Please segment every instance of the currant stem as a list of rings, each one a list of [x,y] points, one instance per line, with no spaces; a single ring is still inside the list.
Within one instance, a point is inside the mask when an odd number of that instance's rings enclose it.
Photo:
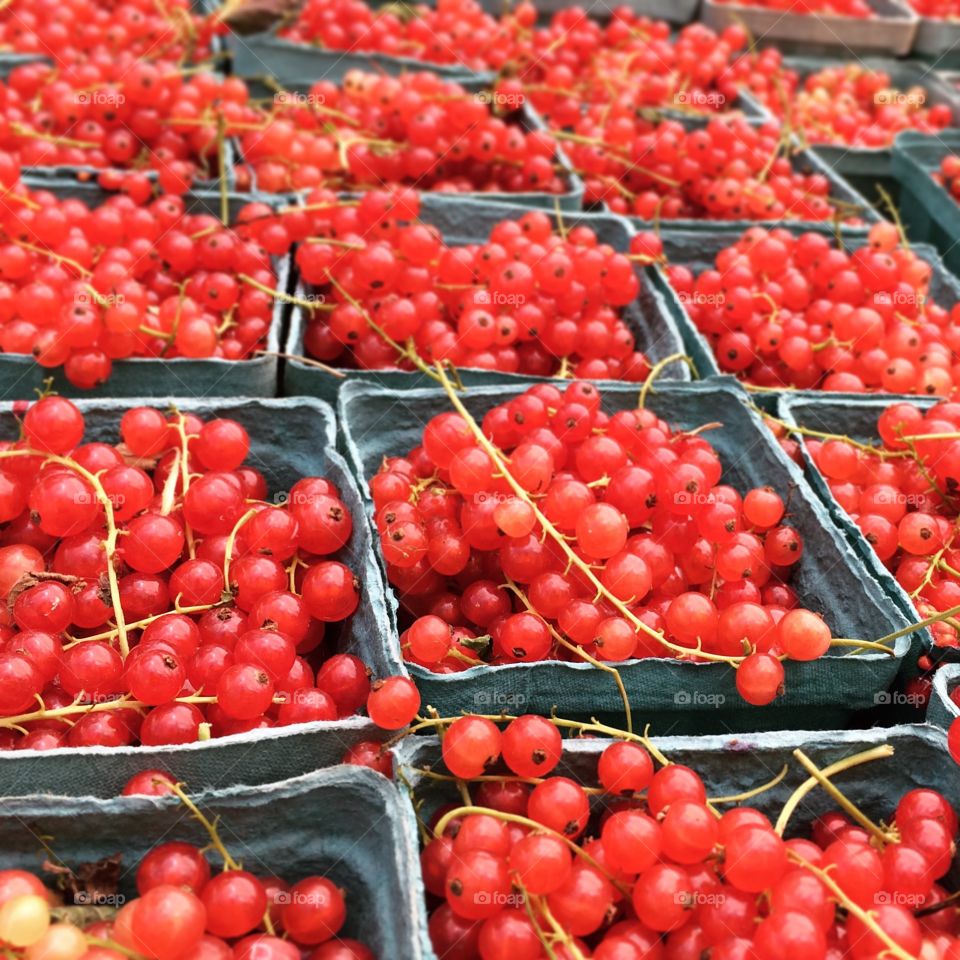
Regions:
[[[841,760],[822,769],[817,768],[798,750],[793,753],[802,762],[806,761],[817,773],[800,785],[787,800],[776,822],[775,831],[782,836],[792,815],[803,798],[818,786],[822,786],[840,803],[849,803],[841,792],[827,779],[857,766],[893,756],[894,750],[892,746],[885,744]],[[885,843],[888,839],[884,833],[883,838]]]
[[[512,886],[518,890],[523,900],[523,906],[531,925],[545,952],[550,960],[556,960],[556,954],[550,942],[542,929],[541,925],[538,921],[533,909],[533,904],[531,896],[522,883],[517,877],[512,877]]]
[[[234,859],[227,849],[219,835],[216,820],[212,821],[206,816],[186,793],[181,782],[170,785],[171,790],[197,821],[201,824],[208,834],[211,846],[218,852],[223,860],[225,871],[237,871],[242,870],[242,866]]]
[[[887,644],[926,627],[934,623],[945,621],[960,615],[960,605],[958,605],[947,609],[885,636],[874,642],[881,644]]]
[[[176,486],[180,473],[179,467],[180,463],[181,453],[179,449],[175,449],[173,458],[168,475],[165,480],[161,496],[161,515],[168,516],[173,510],[176,504]]]
[[[309,311],[324,310],[332,310],[335,306],[317,301],[313,302],[302,299],[264,284],[247,274],[239,274],[237,279],[278,300],[298,306]]]
[[[128,630],[137,630],[142,629],[152,623],[173,613],[188,615],[196,613],[201,613],[214,608],[216,603],[182,607],[176,604],[173,611],[165,611],[126,625]],[[64,646],[64,650],[69,649],[73,646],[87,642],[114,639],[118,632],[116,628],[99,633],[83,637],[76,637],[66,634],[69,642]]]
[[[632,711],[628,695],[620,673],[616,668],[595,658],[580,647],[567,639],[548,622],[544,621],[550,634],[556,642],[596,668],[609,673],[613,676],[622,700],[625,714],[627,732],[633,733]],[[510,578],[506,578],[505,586],[509,589],[518,597],[529,612],[536,614],[535,609],[526,595]]]
[[[793,754],[801,764],[823,789],[877,840],[882,843],[890,842],[890,836],[877,825],[837,788],[821,770],[799,749],[795,749]]]
[[[865,910],[851,900],[826,870],[814,865],[793,851],[788,851],[788,857],[799,866],[815,875],[828,889],[847,912],[855,917],[869,929],[873,935],[882,941],[885,947],[882,955],[894,957],[900,960],[918,960],[915,956],[909,953],[896,943],[876,921],[871,912]]]
[[[238,519],[227,538],[225,545],[225,552],[223,564],[224,590],[230,591],[230,582],[229,577],[231,561],[231,556],[239,530],[253,517],[259,512],[256,508],[250,508]]]
[[[401,358],[406,359],[425,375],[435,380],[439,379],[436,373],[419,355],[417,351],[409,346],[403,346],[391,337],[386,332],[371,316],[364,306],[351,295],[332,275],[329,282],[346,300],[352,306],[361,313],[367,323],[381,339],[393,348]]]
[[[132,949],[121,945],[112,939],[104,938],[99,938],[86,935],[86,941],[89,946],[111,951],[119,953],[131,960],[148,960],[145,956]]]
[[[69,266],[76,271],[79,276],[86,277],[92,276],[92,272],[77,261],[41,247],[21,239],[12,238],[12,242],[20,247],[47,257],[57,263]]]
[[[729,803],[739,803],[753,798],[766,792],[779,784],[787,775],[790,769],[788,764],[785,764],[779,773],[772,779],[766,783],[747,791],[734,795],[712,798],[710,798],[710,802],[714,804]]]
[[[857,650],[872,649],[890,656],[895,656],[895,652],[880,642],[846,638],[832,638],[830,642],[830,647],[853,647]]]
[[[345,379],[347,375],[344,371],[335,368],[315,359],[297,354],[276,351],[260,350],[256,350],[256,356],[272,356],[284,359],[294,360],[305,365],[319,369],[326,373],[339,379]]]
[[[184,415],[174,407],[173,412],[176,418],[176,427],[180,440],[180,451],[179,464],[181,483],[181,495],[185,498],[190,486],[189,455],[189,444],[190,438],[186,432]],[[184,520],[184,526],[189,558],[194,559],[196,555],[196,547],[192,527]]]
[[[553,915],[546,898],[540,897],[537,901],[540,912],[547,922],[553,932],[555,939],[559,940],[565,944],[576,960],[585,960],[584,955],[570,935],[556,919]]]
[[[45,708],[19,715],[0,717],[0,728],[22,729],[23,724],[37,720],[56,719],[120,709],[130,709],[137,710],[148,709],[150,705],[138,700],[120,698],[115,700],[105,701],[99,703],[85,704],[77,701],[72,704],[50,710]],[[170,702],[201,704],[216,703],[217,697],[189,696],[176,699]]]
[[[675,362],[682,361],[687,365],[694,377],[698,376],[697,371],[690,357],[682,353],[675,353],[661,360],[654,365],[643,384],[639,396],[638,407],[643,410],[648,395],[651,391],[654,382],[666,367]]]
[[[773,423],[782,428],[789,433],[812,437],[816,439],[842,441],[861,451],[883,458],[903,458],[911,456],[909,451],[892,451],[855,440],[847,436],[820,431],[787,422],[771,415],[756,405],[751,404],[751,409],[758,414],[766,421]]]

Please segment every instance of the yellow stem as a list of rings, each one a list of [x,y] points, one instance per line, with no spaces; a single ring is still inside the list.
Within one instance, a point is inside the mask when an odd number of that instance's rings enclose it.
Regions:
[[[225,552],[223,564],[224,590],[230,590],[230,583],[229,576],[231,560],[231,556],[239,530],[254,516],[259,512],[256,508],[250,508],[237,521],[227,538],[225,546]]]
[[[790,818],[803,798],[818,786],[823,785],[828,778],[857,766],[893,756],[894,751],[893,747],[885,744],[844,759],[817,771],[818,776],[812,776],[797,788],[787,801],[776,822],[775,829],[778,834],[783,835]],[[795,750],[795,755],[802,752]]]

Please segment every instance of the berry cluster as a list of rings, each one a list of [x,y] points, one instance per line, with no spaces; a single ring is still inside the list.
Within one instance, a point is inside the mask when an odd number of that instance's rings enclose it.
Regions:
[[[299,960],[306,950],[311,960],[373,960],[373,952],[356,940],[337,937],[347,918],[346,893],[325,876],[311,875],[291,885],[278,875],[257,876],[246,870],[230,854],[219,837],[215,823],[207,819],[166,773],[145,770],[124,789],[123,796],[176,794],[207,829],[213,844],[206,848],[186,842],[166,842],[153,847],[135,867],[137,897],[124,901],[98,864],[81,864],[67,871],[68,889],[52,891],[32,872],[14,869],[0,871],[0,936],[9,957],[19,960],[119,960],[131,956],[154,960],[188,957],[206,960]],[[76,904],[117,900],[123,905],[108,918],[96,919],[76,913]],[[214,872],[206,852],[215,848],[223,859],[222,872]],[[66,879],[61,865],[57,880]]]
[[[777,122],[756,123],[740,118],[716,118],[693,129],[676,120],[647,120],[624,108],[618,115],[603,104],[587,109],[573,134],[558,135],[571,141],[565,145],[575,169],[585,178],[589,202],[604,202],[614,211],[650,220],[685,218],[725,220],[828,220],[839,214],[849,220],[850,210],[841,211],[830,195],[830,181],[823,175],[794,169],[789,156],[790,142]]]
[[[556,161],[556,146],[552,135],[542,130],[525,131],[518,116],[525,98],[517,85],[471,93],[459,84],[427,72],[410,72],[400,79],[352,70],[339,86],[326,80],[315,84],[306,93],[284,92],[277,94],[269,110],[249,105],[228,118],[227,132],[238,135],[242,154],[260,190],[275,191],[326,186],[352,190],[411,183],[421,189],[448,192],[530,192],[562,193],[569,188]]]
[[[558,659],[620,662],[635,658],[667,656],[722,661],[737,667],[737,688],[746,701],[759,705],[774,701],[785,677],[780,657],[809,662],[830,649],[832,632],[819,615],[802,607],[786,580],[804,552],[801,533],[785,523],[784,500],[769,487],[740,493],[721,482],[721,460],[703,435],[674,430],[646,408],[604,414],[594,385],[576,381],[564,389],[541,384],[487,412],[481,429],[462,412],[438,414],[425,426],[422,444],[404,457],[389,458],[369,482],[387,575],[410,619],[400,638],[405,659],[439,673],[461,671],[485,660],[497,665]]]
[[[114,361],[132,357],[248,359],[262,346],[273,317],[275,274],[270,255],[258,240],[272,240],[277,254],[289,246],[290,238],[282,226],[266,234],[275,218],[263,218],[263,205],[251,205],[234,228],[210,215],[188,213],[183,199],[170,194],[140,204],[131,196],[114,196],[92,210],[76,198],[61,199],[47,190],[28,190],[17,182],[19,171],[11,155],[0,152],[0,181],[6,191],[0,204],[0,348],[4,353],[32,355],[43,368],[62,367],[70,383],[88,389],[108,379]],[[241,224],[245,214],[257,221],[248,228]]]
[[[782,229],[749,228],[737,242],[718,253],[715,267],[695,274],[689,267],[674,265],[667,268],[668,277],[694,323],[709,339],[721,370],[763,387],[790,387],[852,392],[881,391],[947,396],[960,380],[956,351],[960,349],[959,306],[947,310],[927,296],[933,268],[901,243],[896,227],[883,222],[871,228],[867,244],[849,253],[827,235],[813,232],[796,235]]]
[[[162,5],[148,0],[10,0],[0,11],[0,49],[55,59],[60,64],[84,62],[102,64],[131,54],[152,61],[165,61],[171,70],[187,59],[201,60],[209,56],[213,27],[212,19],[196,13],[190,0],[166,0]]]
[[[824,68],[807,76],[798,91],[785,99],[783,91],[769,90],[763,98],[766,106],[781,117],[788,108],[791,122],[812,143],[840,143],[858,147],[877,148],[890,146],[898,133],[906,129],[932,134],[952,125],[952,109],[944,104],[927,106],[928,95],[922,86],[901,90],[892,86],[889,74],[857,63]]]
[[[336,50],[358,50],[411,58],[437,64],[460,64],[480,71],[506,64],[515,33],[531,28],[537,19],[534,4],[523,2],[500,21],[486,13],[476,0],[440,0],[435,4],[417,4],[409,8],[409,15],[391,8],[377,9],[360,0],[307,0],[300,10],[298,19],[281,33],[286,39]]]
[[[604,104],[619,113],[645,107],[665,107],[688,114],[708,114],[734,107],[738,97],[738,88],[743,82],[760,83],[781,73],[782,56],[774,49],[755,55],[742,53],[747,37],[738,26],[725,30],[719,35],[699,22],[686,26],[673,38],[666,22],[645,20],[622,10],[616,12],[604,31],[588,47],[581,38],[576,49],[581,61],[573,61],[570,55],[551,57],[542,52],[520,68],[519,75],[534,106],[556,126],[574,128],[580,119],[582,104]],[[550,30],[546,35],[555,43],[557,30]],[[560,24],[562,14],[553,21]]]
[[[754,6],[780,12],[798,15],[835,16],[862,18],[871,18],[877,15],[867,0],[748,0],[717,0],[724,3],[744,3],[748,6]]]
[[[808,452],[842,508],[850,515],[883,563],[893,572],[900,585],[912,598],[922,619],[960,607],[960,544],[957,540],[958,499],[960,488],[960,406],[950,401],[936,404],[924,411],[909,403],[895,403],[884,410],[877,420],[878,447],[871,447],[840,436],[808,436],[805,441]],[[930,624],[937,646],[960,646],[956,624],[946,619]]]
[[[6,601],[0,633],[0,724],[3,749],[45,749],[66,746],[188,743],[207,736],[352,715],[364,702],[370,685],[364,663],[348,653],[332,656],[315,672],[307,658],[320,663],[325,625],[344,621],[357,608],[359,585],[350,569],[333,557],[349,542],[353,520],[332,481],[310,476],[295,482],[282,506],[271,506],[263,474],[244,463],[249,451],[249,435],[239,422],[137,408],[126,411],[119,426],[122,443],[84,442],[84,415],[68,400],[49,395],[25,410],[22,439],[0,449],[0,594]]]
[[[182,195],[195,178],[210,178],[218,175],[218,142],[217,111],[228,117],[241,109],[249,94],[244,81],[203,72],[184,75],[170,64],[141,59],[128,51],[57,67],[40,62],[15,68],[0,89],[0,146],[25,167],[78,166],[157,172],[161,190]]]
[[[782,839],[791,811],[788,803],[776,824],[757,808],[738,804],[721,813],[695,769],[666,760],[651,743],[614,741],[598,755],[595,787],[555,773],[564,744],[555,722],[530,714],[514,719],[502,730],[489,718],[467,715],[448,724],[442,742],[443,760],[450,774],[463,781],[477,780],[474,805],[440,807],[420,857],[431,915],[429,929],[437,956],[462,960],[538,960],[548,954],[559,959],[629,960],[709,957],[713,960],[760,960],[907,957],[960,957],[960,930],[956,909],[933,912],[947,895],[940,882],[951,866],[958,818],[950,802],[936,790],[919,788],[887,801],[894,806],[891,829],[876,825],[843,795],[857,822],[836,809],[820,816],[803,836]],[[507,772],[483,777],[490,769]]]
[[[302,278],[320,291],[304,336],[308,355],[338,365],[374,369],[450,360],[454,365],[544,376],[572,371],[578,377],[643,380],[650,369],[620,311],[637,297],[639,283],[629,257],[600,242],[587,226],[557,232],[547,215],[533,211],[495,225],[487,243],[448,247],[433,228],[418,222],[377,222],[374,232],[363,230],[371,215],[387,198],[369,193],[358,207],[325,204],[319,193],[308,200],[308,208],[330,206],[321,225],[321,212],[312,216],[315,234],[297,248],[296,259]]]

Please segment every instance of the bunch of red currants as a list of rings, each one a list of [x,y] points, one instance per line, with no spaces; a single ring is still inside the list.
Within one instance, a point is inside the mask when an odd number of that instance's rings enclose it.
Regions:
[[[349,653],[324,656],[324,627],[346,620],[358,607],[360,586],[353,572],[335,557],[350,541],[353,520],[334,483],[319,476],[298,479],[280,507],[269,502],[266,480],[257,469],[244,465],[251,441],[241,423],[140,407],[127,410],[119,425],[121,443],[84,442],[85,417],[71,401],[48,395],[24,411],[23,438],[0,448],[0,595],[6,600],[0,632],[0,743],[3,749],[178,744],[250,730],[350,716],[364,704],[370,687],[364,662]]]
[[[183,198],[168,194],[155,199],[142,199],[120,194],[91,209],[83,201],[41,189],[27,189],[19,180],[19,167],[11,155],[0,151],[0,179],[4,192],[0,205],[0,351],[31,356],[44,368],[63,368],[66,378],[78,388],[91,388],[108,380],[115,361],[136,357],[249,359],[262,347],[273,319],[276,275],[271,255],[288,251],[291,240],[286,228],[260,204],[248,206],[232,227],[207,214],[189,212]],[[242,224],[247,215],[253,221],[248,228]]]
[[[958,493],[960,489],[960,405],[946,400],[923,410],[907,402],[895,403],[883,410],[876,423],[880,444],[873,447],[841,437],[807,437],[803,442],[840,506],[850,515],[878,556],[913,600],[921,619],[960,607],[960,545],[957,541]],[[945,618],[929,625],[938,647],[960,646],[956,625]]]
[[[709,956],[713,960],[782,960],[786,958],[876,960],[886,956],[954,958],[960,955],[960,925],[941,884],[954,854],[957,816],[948,798],[933,789],[917,788],[887,802],[896,807],[887,830],[858,815],[857,823],[836,809],[817,818],[805,834],[783,839],[790,803],[776,824],[757,808],[739,804],[720,812],[695,769],[652,755],[640,742],[615,741],[598,753],[595,787],[555,773],[562,751],[561,733],[549,719],[529,714],[512,720],[502,731],[488,718],[468,715],[450,722],[442,739],[443,761],[452,775],[476,788],[471,806],[450,804],[435,811],[421,858],[431,915],[429,929],[438,957],[468,960],[538,960],[548,954],[560,960],[661,960]]]
[[[942,307],[929,296],[932,266],[901,242],[896,226],[885,222],[871,227],[868,243],[850,252],[842,248],[826,233],[794,234],[784,229],[751,228],[717,255],[715,267],[695,272],[685,265],[667,267],[668,278],[696,327],[709,338],[720,370],[762,387],[816,389],[851,392],[879,391],[949,396],[960,377],[956,351],[960,346],[960,306]]]
[[[739,492],[722,482],[722,463],[704,435],[676,430],[645,408],[604,413],[598,389],[588,382],[574,382],[565,388],[541,384],[486,412],[479,437],[460,413],[440,413],[425,426],[422,444],[404,456],[387,458],[370,483],[382,555],[409,621],[400,639],[404,655],[411,663],[445,674],[480,664],[532,663],[549,659],[619,662],[647,657],[721,660],[737,667],[737,688],[748,703],[771,703],[783,687],[782,657],[810,662],[830,650],[831,630],[819,615],[803,607],[787,581],[804,552],[802,535],[786,522],[786,503],[771,487]]]
[[[798,90],[767,90],[763,99],[765,105],[781,118],[789,111],[790,121],[812,143],[842,144],[870,148],[890,147],[899,131],[910,130],[933,134],[952,125],[952,109],[946,104],[929,104],[929,93],[920,85],[902,90],[894,86],[889,73],[857,63],[825,67],[806,76]]]
[[[485,243],[449,246],[434,228],[421,222],[388,221],[366,231],[367,209],[380,203],[376,196],[357,207],[329,205],[324,224],[319,211],[312,216],[314,234],[296,250],[296,263],[304,280],[313,285],[315,306],[305,332],[305,348],[310,357],[339,365],[379,370],[447,360],[455,365],[540,376],[569,372],[582,377],[643,380],[651,370],[622,311],[638,297],[639,281],[629,257],[600,242],[590,227],[556,228],[546,213],[532,212],[496,224]],[[324,206],[323,196],[315,194],[307,200],[307,208]]]
[[[188,59],[200,60],[208,58],[215,25],[211,17],[200,14],[190,0],[166,0],[161,6],[150,0],[12,0],[0,9],[0,48],[23,54],[34,54],[64,64],[71,64],[83,60],[101,65],[120,57],[133,56],[165,63],[169,72]]]
[[[73,891],[73,903],[63,893],[51,891],[38,876],[22,869],[0,870],[0,935],[10,956],[31,960],[119,960],[132,956],[160,960],[190,957],[199,960],[298,960],[309,951],[309,960],[373,960],[373,953],[359,941],[337,936],[347,919],[346,893],[325,876],[309,876],[291,885],[277,875],[256,876],[228,856],[222,872],[213,873],[204,848],[185,842],[166,842],[153,847],[135,867],[137,897],[130,899],[97,886],[96,870],[88,870],[84,880],[70,876],[81,889]],[[123,904],[106,919],[92,919],[80,904],[99,902]],[[154,788],[147,792],[156,795],[170,791]],[[92,889],[82,889],[83,882],[90,882]]]
[[[590,106],[577,124],[568,149],[571,162],[586,182],[588,202],[604,202],[612,211],[645,219],[782,220],[819,221],[837,217],[854,223],[857,212],[839,208],[831,196],[831,183],[824,174],[795,169],[786,149],[782,126],[776,122],[756,122],[734,117],[718,117],[692,128],[677,119],[646,119],[624,104],[615,112],[606,104]]]
[[[354,190],[413,183],[418,189],[445,192],[562,193],[571,189],[557,160],[555,138],[545,130],[526,130],[519,115],[525,101],[521,90],[502,87],[471,92],[460,84],[427,72],[407,72],[402,79],[357,70],[348,72],[341,84],[321,80],[304,92],[280,92],[267,109],[250,104],[233,112],[227,119],[227,132],[238,135],[242,156],[258,189],[270,192],[327,187]]]

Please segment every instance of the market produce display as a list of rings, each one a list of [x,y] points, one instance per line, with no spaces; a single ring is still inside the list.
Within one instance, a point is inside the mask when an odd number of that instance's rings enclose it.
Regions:
[[[650,0],[601,11],[544,0],[383,3],[361,0],[10,0],[0,3],[0,800],[0,950],[6,960],[960,960],[957,800],[960,796],[960,541],[960,287],[951,218],[960,199],[958,87],[936,68],[960,62],[943,0],[913,0],[924,25],[943,19],[944,62],[890,59],[922,48],[918,18],[892,0],[705,0],[666,11]],[[816,36],[835,53],[803,49]]]
[[[957,412],[952,402],[938,403],[923,410],[905,401],[886,407],[876,419],[876,442],[870,443],[777,422],[773,427],[783,434],[786,446],[796,445],[790,434],[801,440],[840,506],[851,516],[881,561],[888,566],[923,616],[952,611],[960,605],[960,580],[953,546],[955,535],[958,439]],[[955,622],[943,619],[929,625],[938,646],[960,646]]]

